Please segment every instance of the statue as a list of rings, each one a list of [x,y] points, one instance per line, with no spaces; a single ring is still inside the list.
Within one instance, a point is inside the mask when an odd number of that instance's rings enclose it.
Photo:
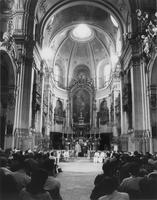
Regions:
[[[98,116],[100,120],[100,124],[103,125],[107,124],[109,121],[109,110],[107,106],[107,102],[105,98],[101,103],[100,105],[100,109],[99,114]]]

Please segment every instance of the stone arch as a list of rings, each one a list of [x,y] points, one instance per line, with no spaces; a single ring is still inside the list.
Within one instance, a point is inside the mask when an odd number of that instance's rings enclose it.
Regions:
[[[16,84],[16,68],[14,63],[11,57],[6,51],[2,50],[0,50],[1,66],[1,74],[0,78],[1,86],[1,97],[0,102],[1,110],[0,108],[1,131],[0,144],[1,148],[7,148],[7,146],[5,144],[7,140],[7,138],[12,137],[14,131],[15,115],[15,104],[16,98],[15,100]],[[10,147],[13,144],[9,144]]]
[[[155,59],[151,69],[150,80],[150,118],[151,124],[152,134],[153,138],[157,138],[157,77],[156,79],[157,75],[157,56],[156,59]]]
[[[100,2],[94,1],[92,2],[88,0],[83,0],[85,1],[65,2],[48,2],[44,1],[40,2],[36,5],[35,12],[36,19],[39,24],[38,26],[34,26],[34,32],[37,32],[38,38],[36,38],[40,44],[41,46],[42,44],[43,37],[45,26],[47,25],[48,19],[60,12],[69,7],[80,5],[90,5],[95,7],[100,8],[105,11],[108,12],[117,19],[119,26],[120,26],[121,34],[126,33],[126,19],[125,12],[128,12],[129,14],[130,8],[127,11],[122,7],[124,13],[119,11],[121,9],[116,5],[113,6],[114,3],[110,4],[106,2]],[[127,8],[126,5],[127,3],[127,7],[129,5],[128,1],[125,5],[125,8]]]

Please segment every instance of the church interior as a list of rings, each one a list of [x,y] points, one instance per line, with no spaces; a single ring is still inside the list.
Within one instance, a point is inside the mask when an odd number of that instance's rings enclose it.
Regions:
[[[29,149],[34,150],[62,149],[73,150],[77,141],[84,150],[80,156],[84,156],[86,149],[93,151],[98,150],[109,150],[129,152],[157,153],[157,4],[156,0],[74,0],[0,0],[0,93],[1,97],[0,102],[0,145],[1,149],[19,149],[24,151]]]

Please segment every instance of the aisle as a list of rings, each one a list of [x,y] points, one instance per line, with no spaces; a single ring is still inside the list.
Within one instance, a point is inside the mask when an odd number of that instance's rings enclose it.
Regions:
[[[98,173],[101,173],[102,164],[99,163],[95,164],[85,159],[79,159],[73,162],[64,163],[60,163],[61,168],[62,166],[63,172],[58,175],[58,179],[60,180],[61,184],[61,194],[63,198],[63,200],[88,200],[94,185],[93,185],[95,177]]]

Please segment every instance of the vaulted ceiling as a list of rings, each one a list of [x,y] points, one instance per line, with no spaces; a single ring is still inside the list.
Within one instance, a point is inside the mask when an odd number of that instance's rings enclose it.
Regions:
[[[125,39],[124,35],[128,32],[132,31],[132,27],[131,10],[135,4],[128,0],[95,0],[91,1],[87,0],[79,1],[81,0],[71,1],[47,0],[45,1],[41,0],[37,3],[35,16],[37,26],[36,33],[41,49],[47,48],[51,48],[50,65],[54,70],[56,65],[60,66],[64,75],[65,85],[67,87],[72,79],[75,68],[80,65],[84,65],[88,67],[92,78],[96,81],[96,77],[101,76],[102,65],[107,65],[114,71],[116,64],[125,44]],[[73,33],[79,24],[86,24],[92,33],[92,38],[82,41],[74,37],[73,38]],[[136,6],[141,6],[141,3],[136,2]],[[150,0],[151,4],[155,0]],[[145,6],[145,0],[142,5]]]
[[[123,40],[122,35],[122,30],[123,28],[119,21],[111,14],[108,9],[103,9],[100,5],[89,3],[86,1],[77,1],[77,4],[69,4],[69,6],[62,6],[56,10],[51,9],[47,15],[45,13],[45,17],[41,14],[43,10],[41,8],[41,4],[39,4],[37,19],[41,23],[42,37],[40,37],[40,44],[42,47],[42,49],[49,47],[52,53],[51,58],[51,68],[57,65],[61,67],[65,77],[64,77],[67,87],[70,82],[73,76],[74,69],[79,65],[85,65],[90,69],[91,78],[95,79],[98,75],[102,69],[101,65],[107,65],[114,70],[116,57],[120,56],[121,52],[122,44]],[[73,33],[79,24],[83,24],[87,25],[90,30],[92,35],[89,39],[83,40],[75,37]]]

